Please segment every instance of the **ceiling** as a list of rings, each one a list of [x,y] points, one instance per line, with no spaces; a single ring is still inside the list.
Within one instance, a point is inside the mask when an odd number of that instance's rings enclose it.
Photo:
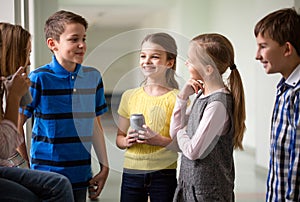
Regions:
[[[69,10],[85,17],[88,22],[90,27],[135,27],[139,25],[147,16],[150,16],[157,12],[170,8],[169,4],[172,0],[153,0],[149,1],[133,0],[94,0],[87,0],[83,1],[73,0],[58,0],[59,9]]]

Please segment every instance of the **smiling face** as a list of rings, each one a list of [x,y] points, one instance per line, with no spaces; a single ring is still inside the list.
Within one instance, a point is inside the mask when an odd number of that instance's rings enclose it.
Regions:
[[[167,69],[172,67],[174,62],[174,60],[167,60],[167,55],[166,51],[159,45],[147,41],[143,43],[141,52],[140,53],[140,66],[142,69],[143,74],[147,77],[158,77],[165,76],[165,73]]]
[[[285,77],[287,73],[288,74],[287,70],[285,66],[287,60],[285,56],[286,54],[286,44],[285,44],[281,46],[277,42],[273,40],[266,34],[265,33],[263,37],[260,33],[256,38],[258,48],[257,49],[256,56],[256,60],[258,60],[262,63],[266,73],[268,74],[277,73],[281,73]]]
[[[76,23],[65,24],[65,30],[60,36],[60,37],[59,41],[56,40],[52,38],[47,39],[47,43],[49,48],[54,52],[56,58],[60,64],[61,65],[68,70],[74,71],[76,64],[80,64],[83,62],[85,53],[86,51],[86,30],[85,28],[82,24]]]

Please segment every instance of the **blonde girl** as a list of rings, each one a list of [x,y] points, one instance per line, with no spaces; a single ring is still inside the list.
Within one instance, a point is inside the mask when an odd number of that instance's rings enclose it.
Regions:
[[[172,116],[171,131],[171,137],[177,139],[179,147],[182,152],[182,156],[178,186],[174,197],[174,201],[234,201],[234,168],[233,149],[243,149],[242,142],[243,136],[245,129],[245,109],[243,85],[237,68],[234,62],[234,52],[233,47],[227,38],[219,34],[204,34],[196,37],[192,40],[189,47],[188,58],[186,64],[190,74],[190,78],[178,95]],[[228,80],[228,86],[223,81],[222,76],[228,68],[231,71]],[[195,93],[197,95],[191,107],[187,109],[188,97]]]

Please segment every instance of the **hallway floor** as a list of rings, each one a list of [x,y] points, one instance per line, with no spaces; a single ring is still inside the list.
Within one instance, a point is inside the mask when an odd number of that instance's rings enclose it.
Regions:
[[[257,171],[255,163],[254,155],[249,153],[245,151],[235,151],[234,155],[235,161],[236,176],[235,185],[235,202],[262,202],[265,200],[266,180],[266,171]],[[106,115],[101,118],[102,123],[105,133],[106,143],[110,167],[110,171],[108,179],[100,197],[99,197],[98,201],[105,202],[118,202],[120,195],[120,187],[122,174],[123,154],[124,151],[122,151],[115,146],[115,139],[117,130],[116,125],[111,116]],[[93,158],[92,165],[97,165],[96,158]],[[99,168],[93,166],[93,171],[97,172]],[[94,152],[91,156],[95,157]]]

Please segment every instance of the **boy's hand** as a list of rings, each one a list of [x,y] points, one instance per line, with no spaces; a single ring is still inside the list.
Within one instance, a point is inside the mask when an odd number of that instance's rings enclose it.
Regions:
[[[105,166],[102,166],[101,171],[90,180],[89,183],[90,185],[88,189],[89,193],[89,198],[91,199],[95,199],[100,195],[102,191],[108,176],[109,170],[109,168]]]

